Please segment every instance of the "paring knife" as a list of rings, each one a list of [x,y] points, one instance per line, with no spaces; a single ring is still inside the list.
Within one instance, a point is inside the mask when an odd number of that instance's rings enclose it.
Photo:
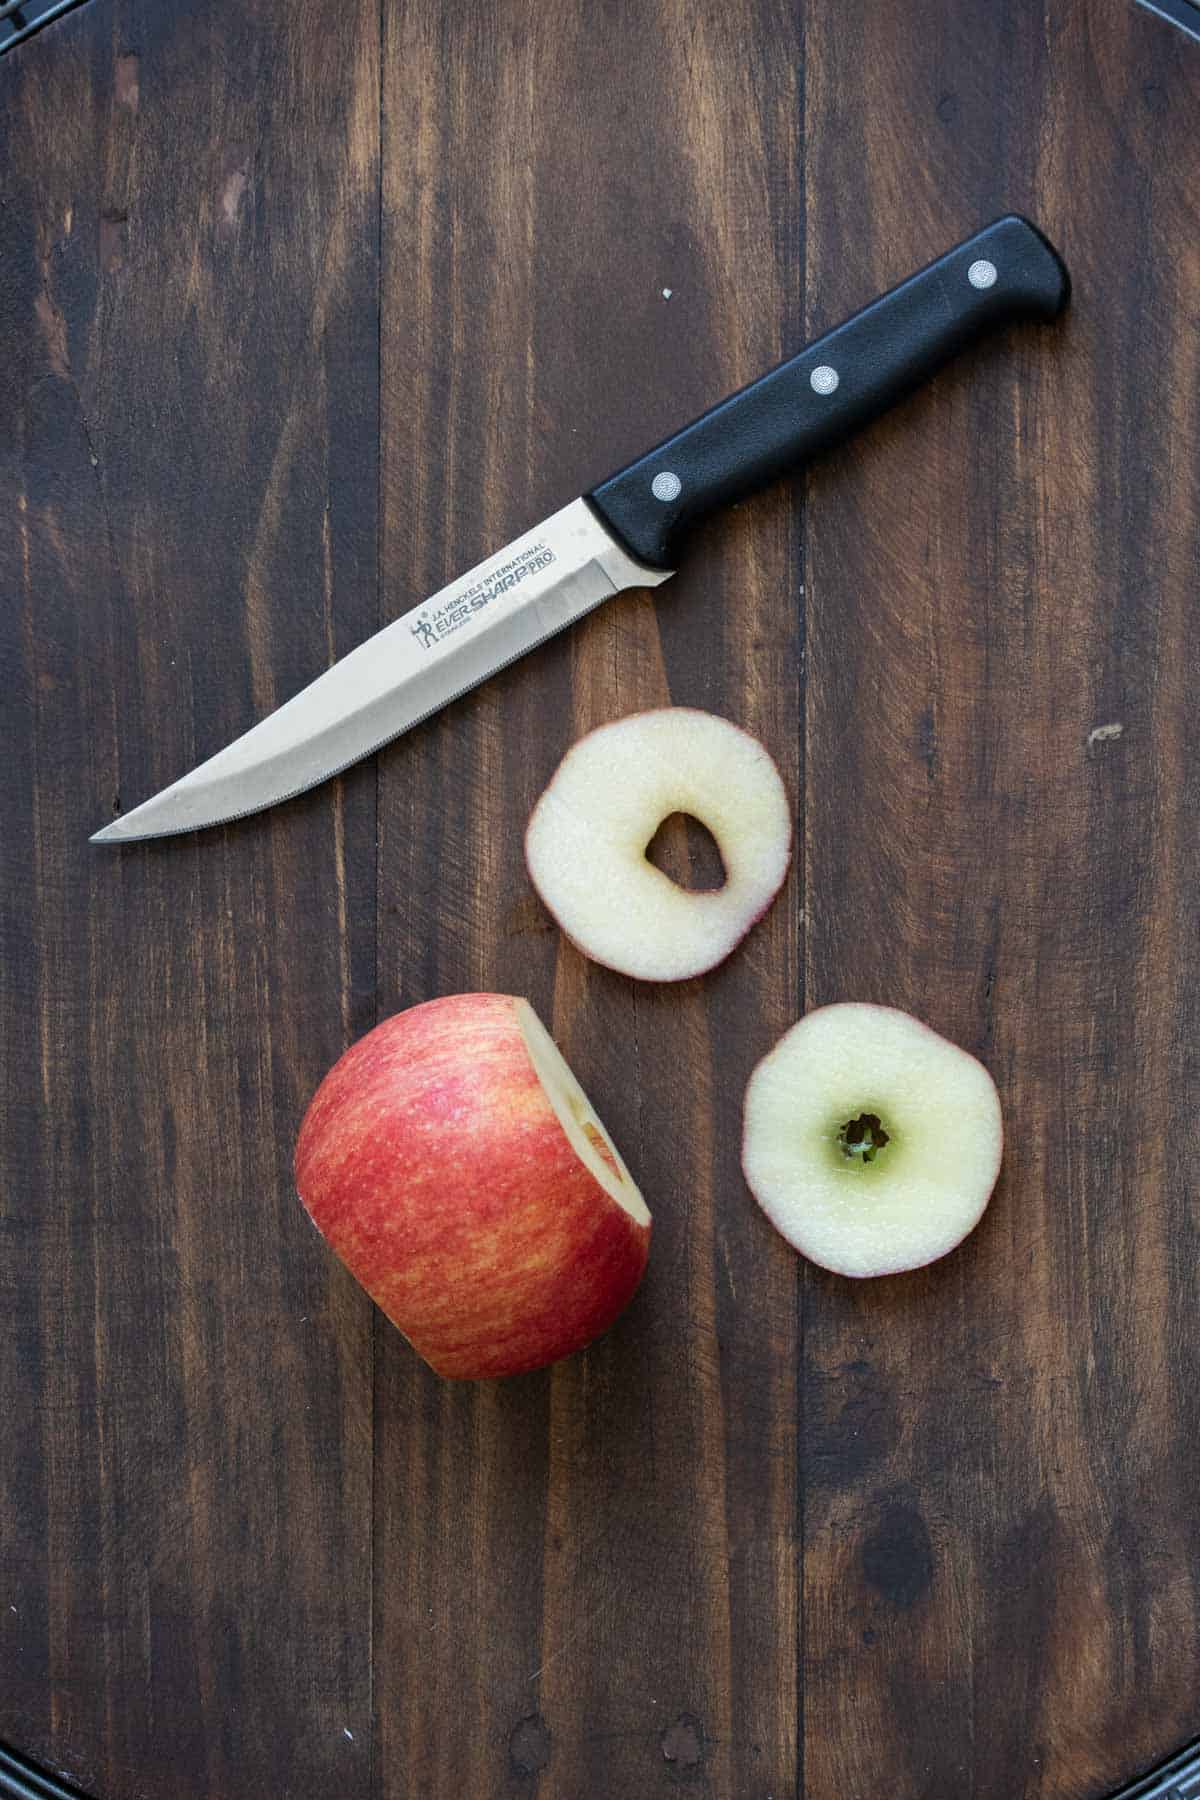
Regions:
[[[1070,283],[1063,261],[1045,237],[1024,218],[1011,214],[988,226],[783,363],[390,624],[217,755],[94,835],[91,842],[113,844],[197,829],[267,808],[344,770],[625,588],[657,586],[673,572],[688,526],[715,507],[742,498],[879,415],[982,332],[1022,319],[1052,320],[1068,302]]]

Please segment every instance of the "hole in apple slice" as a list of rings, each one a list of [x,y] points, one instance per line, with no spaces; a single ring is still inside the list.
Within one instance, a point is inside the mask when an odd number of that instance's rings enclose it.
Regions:
[[[694,892],[717,892],[727,884],[727,873],[717,843],[710,830],[692,814],[675,812],[663,819],[646,847],[645,858],[684,890]]]
[[[529,1003],[521,999],[517,1004],[517,1014],[529,1056],[557,1118],[576,1153],[604,1189],[639,1223],[650,1223],[650,1213],[628,1169],[557,1046]]]
[[[838,1134],[838,1142],[845,1157],[865,1163],[872,1163],[890,1141],[890,1137],[877,1114],[863,1111],[858,1117],[843,1124]]]

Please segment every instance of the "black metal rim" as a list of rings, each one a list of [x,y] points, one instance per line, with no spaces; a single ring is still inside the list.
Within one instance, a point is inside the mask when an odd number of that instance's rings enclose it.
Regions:
[[[44,26],[85,1],[83,0],[0,0],[0,55],[25,41]]]
[[[1173,23],[1189,35],[1200,42],[1200,0],[1137,0],[1143,8]]]
[[[88,1800],[81,1790],[65,1785],[18,1753],[0,1745],[0,1795],[5,1800]]]
[[[1173,1757],[1113,1796],[1110,1800],[1200,1800],[1200,1742],[1198,1738]],[[0,1746],[0,1800],[89,1800],[82,1790],[62,1783],[16,1752]]]
[[[1175,1756],[1115,1796],[1112,1800],[1200,1800],[1200,1740],[1196,1740],[1182,1750]]]

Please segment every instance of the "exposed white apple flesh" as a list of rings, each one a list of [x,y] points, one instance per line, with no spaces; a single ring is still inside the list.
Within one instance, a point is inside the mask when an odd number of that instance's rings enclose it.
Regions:
[[[953,1249],[980,1222],[1001,1166],[1003,1135],[999,1097],[991,1075],[975,1058],[900,1010],[847,1002],[817,1009],[794,1025],[757,1067],[746,1089],[742,1164],[747,1182],[766,1214],[788,1242],[817,1264],[842,1275],[881,1276],[923,1266]]]
[[[725,719],[691,708],[665,708],[628,716],[591,732],[570,749],[534,809],[526,835],[526,861],[533,884],[562,929],[586,955],[622,973],[645,980],[675,981],[700,975],[724,959],[769,906],[786,876],[791,846],[791,813],[785,789],[774,762],[761,744]],[[710,831],[720,852],[726,879],[715,891],[692,891],[679,886],[647,859],[646,851],[661,823],[675,812],[693,816]]]

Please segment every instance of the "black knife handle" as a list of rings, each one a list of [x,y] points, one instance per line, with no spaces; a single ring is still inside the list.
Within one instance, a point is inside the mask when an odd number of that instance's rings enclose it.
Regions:
[[[986,331],[1022,319],[1052,320],[1068,302],[1071,281],[1063,261],[1048,240],[1023,217],[1008,214],[971,237],[770,372],[722,402],[592,491],[588,499],[637,559],[655,568],[674,568],[685,528],[716,507],[742,498],[866,424],[938,369],[953,353]]]

